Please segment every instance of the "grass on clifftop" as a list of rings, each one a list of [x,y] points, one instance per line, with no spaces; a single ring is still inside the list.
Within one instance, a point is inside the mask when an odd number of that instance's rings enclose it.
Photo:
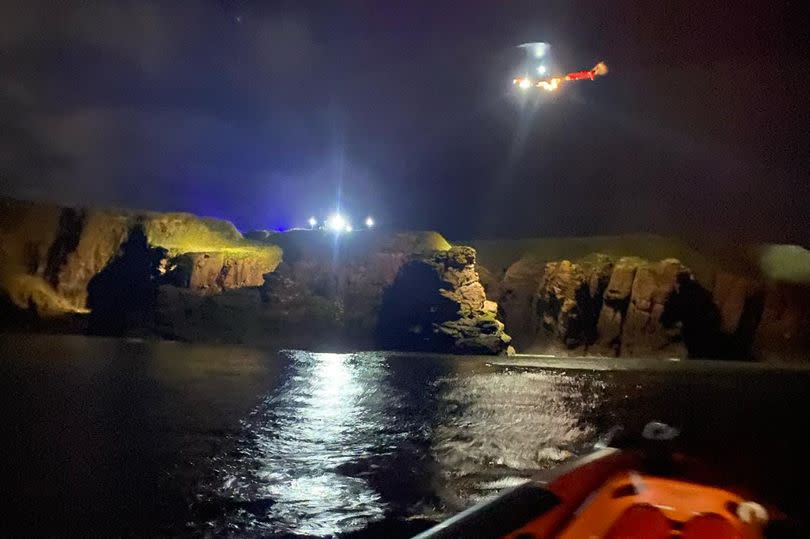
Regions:
[[[150,244],[166,248],[170,251],[183,252],[188,252],[214,250],[236,246],[246,241],[233,224],[227,221],[210,218],[203,218],[187,213],[151,213],[146,215],[143,225],[147,237]]]
[[[223,252],[235,258],[245,258],[259,256],[281,258],[281,249],[270,244],[245,239],[232,223],[219,219],[200,217],[187,213],[151,213],[146,216],[143,224],[149,244],[167,249],[171,257],[184,253],[205,252]]]

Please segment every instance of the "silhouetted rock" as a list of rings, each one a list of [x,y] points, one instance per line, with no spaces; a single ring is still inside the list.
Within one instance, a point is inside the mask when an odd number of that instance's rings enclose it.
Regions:
[[[154,316],[158,282],[160,275],[160,264],[166,254],[164,249],[149,246],[142,227],[135,227],[121,246],[115,258],[91,278],[86,287],[87,293],[87,305],[90,311],[88,329],[91,333],[103,335],[124,335],[133,330],[142,330],[149,327]]]
[[[712,294],[713,303],[717,306],[720,316],[720,329],[727,334],[734,334],[738,329],[742,320],[746,306],[752,298],[763,293],[763,284],[752,279],[722,271],[716,273]]]
[[[810,348],[810,287],[795,284],[769,283],[765,292],[761,316],[754,335],[755,352],[760,359],[771,361],[808,361]]]

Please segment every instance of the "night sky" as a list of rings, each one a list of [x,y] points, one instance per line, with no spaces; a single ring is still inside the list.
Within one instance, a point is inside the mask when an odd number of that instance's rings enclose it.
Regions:
[[[800,44],[804,33],[797,15],[781,2],[646,1],[383,1],[80,1],[0,0],[0,195],[64,203],[188,211],[230,219],[241,229],[302,226],[311,214],[322,216],[339,203],[357,222],[369,212],[382,224],[399,228],[435,228],[452,238],[600,234],[641,231],[706,238],[810,243],[806,92],[810,62]],[[560,93],[531,101],[517,95],[511,81],[524,54],[514,46],[527,41],[549,41],[560,70],[586,69],[603,59],[611,69],[607,77],[568,85]]]

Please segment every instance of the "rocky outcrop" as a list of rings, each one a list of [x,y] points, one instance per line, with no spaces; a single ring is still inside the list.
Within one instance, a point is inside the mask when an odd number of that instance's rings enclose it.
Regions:
[[[0,224],[0,292],[17,308],[36,312],[40,316],[58,316],[70,313],[88,313],[89,284],[111,265],[120,266],[122,256],[129,260],[154,260],[152,249],[160,249],[163,255],[154,268],[145,269],[142,274],[169,273],[163,279],[178,285],[207,290],[257,286],[263,282],[263,274],[274,270],[281,259],[281,249],[276,246],[248,241],[228,222],[197,217],[190,214],[142,212],[126,210],[89,210],[0,199],[3,217]],[[131,248],[126,256],[122,247],[139,234],[144,237],[143,256],[135,255]],[[110,291],[115,284],[123,289],[133,285],[123,279],[117,283],[106,282],[104,290]]]
[[[498,242],[486,246],[491,268],[505,267],[496,254],[528,246],[531,253],[496,273],[479,264],[474,249],[451,245],[436,232],[390,234],[372,230],[337,236],[320,231],[252,232],[247,239],[229,222],[186,214],[70,208],[0,198],[0,327],[14,330],[88,331],[106,334],[134,334],[198,341],[279,345],[336,350],[378,347],[469,353],[501,353],[509,342],[508,332],[519,351],[570,354],[784,360],[807,360],[810,343],[810,252],[798,246],[764,246],[725,260],[725,269],[680,243],[650,236],[642,244],[632,237],[526,240],[506,249]],[[681,251],[698,269],[666,257]],[[580,255],[596,244],[606,246],[608,254]],[[646,259],[621,255],[639,244]],[[569,258],[558,255],[569,251],[579,253]]]
[[[550,337],[553,343],[560,342],[569,350],[587,347],[595,341],[597,322],[603,301],[603,295],[608,284],[613,266],[613,261],[605,255],[595,255],[575,263],[567,260],[547,263],[534,300],[535,312],[541,326],[541,333],[546,337]]]
[[[458,353],[497,354],[505,351],[511,339],[504,332],[504,326],[492,312],[497,308],[489,304],[475,268],[475,250],[469,247],[457,246],[445,251],[439,251],[415,257],[405,263],[391,286],[386,290],[378,323],[378,336],[381,346],[412,350],[429,350]]]
[[[557,355],[663,356],[686,357],[684,326],[694,327],[694,313],[685,306],[695,303],[693,288],[694,279],[690,271],[674,258],[651,263],[637,257],[622,257],[618,259],[602,254],[592,254],[576,261],[564,260],[545,263],[539,276],[536,260],[525,260],[509,269],[507,275],[521,275],[519,290],[524,296],[534,283],[533,306],[527,319],[522,305],[516,313],[504,313],[507,331],[512,330],[508,322],[517,319],[521,327],[532,328],[522,350],[534,353],[549,353]],[[501,304],[502,312],[517,305],[503,300]]]
[[[279,315],[275,317],[274,327],[280,327],[288,335],[295,334],[299,346],[311,348],[314,335],[333,342],[355,345],[362,348],[375,347],[374,334],[385,288],[391,285],[408,257],[435,250],[449,249],[449,244],[435,232],[389,233],[374,231],[363,231],[340,237],[318,231],[299,230],[276,235],[275,239],[285,251],[284,261],[275,272],[267,274],[260,290],[262,299],[269,309]]]
[[[57,294],[63,297],[78,309],[87,308],[88,286],[92,278],[98,274],[119,255],[121,246],[125,243],[136,224],[129,216],[103,211],[93,211],[79,210],[77,221],[70,233],[75,239],[75,247],[66,254],[64,261],[52,282]],[[75,213],[73,209],[64,209],[63,214]]]
[[[314,337],[326,338],[331,342],[353,343],[362,348],[374,348],[374,334],[385,288],[391,285],[408,255],[402,252],[380,252],[331,261],[327,251],[326,257],[301,257],[291,262],[285,261],[275,272],[266,274],[264,284],[260,290],[262,299],[267,308],[277,314],[273,327],[283,327],[288,334],[295,334],[300,346],[309,348]]]
[[[279,240],[285,250],[285,260],[277,271],[266,275],[261,295],[268,311],[278,313],[273,323],[274,329],[283,326],[286,334],[296,333],[299,346],[312,347],[313,336],[350,347],[441,351],[463,353],[498,353],[504,350],[503,326],[496,318],[497,305],[487,300],[474,266],[475,252],[468,248],[452,247],[436,233],[414,233],[392,234],[367,231],[339,238],[316,231],[298,231],[280,235]]]
[[[502,293],[501,282],[503,275],[495,274],[486,267],[476,263],[475,269],[479,276],[479,280],[484,288],[487,298],[497,303],[501,300]]]
[[[774,361],[806,362],[810,357],[810,288],[794,284],[771,284],[765,289],[761,315],[753,336],[756,354],[759,359]]]
[[[535,318],[535,311],[533,304],[538,285],[544,274],[546,262],[532,257],[526,257],[519,260],[510,266],[505,273],[500,288],[501,292],[499,300],[499,317],[504,323],[513,339],[513,344],[518,350],[525,351],[530,350],[535,340],[538,324]]]
[[[613,270],[603,295],[603,305],[599,313],[596,330],[596,339],[592,351],[599,354],[620,355],[621,340],[625,318],[630,301],[633,284],[637,268],[647,262],[642,259],[634,257],[621,257],[613,266]]]
[[[651,262],[635,256],[614,257],[601,254],[593,254],[576,260],[541,261],[532,255],[522,258],[508,268],[500,285],[501,297],[499,312],[519,351],[560,355],[692,357],[702,358],[788,360],[807,357],[810,346],[810,287],[804,284],[770,281],[725,271],[716,271],[709,280],[699,280],[694,273],[677,259],[671,258]],[[799,274],[800,268],[794,268],[790,275]],[[531,308],[526,307],[531,292]]]
[[[280,258],[273,249],[255,251],[250,253],[221,251],[184,253],[172,258],[170,262],[172,266],[169,278],[176,286],[203,291],[218,291],[236,288],[261,286],[264,282],[264,274],[274,271],[280,262]]]
[[[474,268],[475,256],[473,249],[453,248],[437,232],[393,233],[366,231],[338,236],[320,231],[294,231],[280,235],[254,231],[247,240],[228,222],[185,214],[67,208],[0,199],[3,211],[0,215],[0,309],[2,327],[31,328],[30,322],[52,320],[74,314],[81,330],[95,334],[154,336],[192,341],[277,345],[330,350],[368,348],[391,345],[396,339],[381,339],[381,311],[391,314],[386,293],[396,282],[407,282],[405,265],[432,267],[436,282],[423,281],[411,292],[429,302],[428,312],[443,314],[425,329],[433,336],[425,349],[436,351],[500,353],[508,340],[496,318],[497,304],[487,300]],[[414,313],[396,313],[408,317]]]
[[[669,324],[665,323],[664,316],[669,301],[676,292],[680,282],[692,280],[691,272],[676,259],[666,259],[658,262],[642,264],[637,267],[631,291],[630,300],[622,330],[621,353],[628,356],[663,355],[675,357],[686,357],[687,353],[682,340],[680,321],[674,320]]]

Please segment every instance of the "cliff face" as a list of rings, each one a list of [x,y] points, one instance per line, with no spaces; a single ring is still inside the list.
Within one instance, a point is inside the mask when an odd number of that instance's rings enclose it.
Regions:
[[[511,341],[520,352],[622,356],[699,357],[806,361],[810,353],[810,252],[797,246],[766,246],[752,252],[763,270],[757,275],[745,261],[737,269],[722,268],[678,242],[647,236],[561,239],[516,242],[533,250],[509,264],[488,269],[480,262],[507,260],[515,246],[484,242],[485,260],[478,260],[475,248],[452,246],[436,232],[398,233],[363,231],[337,236],[316,231],[295,231],[279,234],[256,230],[247,239],[229,222],[186,214],[70,208],[0,199],[0,327],[19,330],[80,331],[110,335],[140,335],[192,341],[262,344],[327,350],[385,348],[464,353],[502,353]],[[604,246],[608,252],[569,257],[549,258],[567,251],[581,253],[593,245]],[[680,252],[689,262],[667,257]]]
[[[452,247],[438,234],[430,232],[391,234],[364,231],[341,237],[310,231],[295,231],[271,237],[285,249],[284,261],[277,270],[266,274],[257,294],[251,294],[250,289],[232,290],[202,298],[192,291],[163,286],[159,293],[158,323],[161,336],[196,341],[206,335],[219,341],[278,345],[328,350],[371,348],[416,350],[461,353],[501,353],[509,341],[495,315],[497,305],[487,301],[474,267],[475,252],[470,248]]]
[[[19,308],[34,311],[40,318],[88,312],[91,303],[97,306],[105,303],[105,295],[111,297],[126,289],[141,286],[131,280],[138,275],[146,279],[156,269],[158,275],[184,286],[200,289],[228,289],[262,284],[264,273],[274,270],[281,260],[281,248],[245,240],[231,224],[224,221],[200,218],[189,214],[77,209],[2,199],[0,203],[0,288],[9,302]],[[90,298],[91,291],[95,291],[98,297]]]
[[[500,353],[509,341],[495,315],[496,306],[487,300],[474,268],[475,252],[468,248],[453,248],[436,232],[390,234],[365,231],[339,237],[315,231],[297,231],[273,235],[256,232],[247,240],[228,222],[185,214],[67,208],[2,199],[0,226],[0,290],[4,301],[1,311],[3,327],[52,329],[66,317],[77,322],[66,329],[109,335],[142,335],[193,341],[280,345],[325,349],[386,347],[467,353]],[[419,338],[413,339],[412,324],[394,325],[394,320],[420,321]],[[425,270],[433,273],[430,278],[413,280]],[[400,299],[420,297],[419,304]]]
[[[507,269],[501,282],[492,287],[500,291],[500,316],[521,352],[579,355],[690,357],[740,359],[806,360],[810,347],[810,288],[797,283],[782,283],[719,271],[705,284],[679,260],[670,258],[652,262],[636,257],[615,257],[602,254],[592,254],[575,261],[567,260],[543,262],[532,256],[521,258]]]
[[[458,246],[445,251],[437,251],[414,257],[403,265],[394,281],[384,294],[378,321],[378,342],[384,347],[413,350],[427,350],[464,353],[499,353],[505,350],[511,339],[504,331],[504,324],[496,319],[497,304],[487,300],[483,286],[475,269],[475,250],[469,247]]]

